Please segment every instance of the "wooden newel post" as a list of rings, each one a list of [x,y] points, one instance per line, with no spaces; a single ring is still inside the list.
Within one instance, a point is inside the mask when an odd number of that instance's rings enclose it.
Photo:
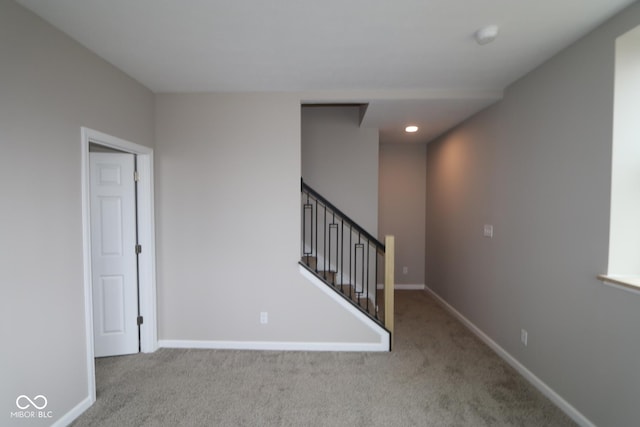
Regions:
[[[395,285],[394,280],[395,271],[394,264],[395,264],[394,257],[394,236],[385,236],[385,273],[384,296],[384,322],[385,326],[391,333],[392,340],[393,340],[394,326],[394,289]]]

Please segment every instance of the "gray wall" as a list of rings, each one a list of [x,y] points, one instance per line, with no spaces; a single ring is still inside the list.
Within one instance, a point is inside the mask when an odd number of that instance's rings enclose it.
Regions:
[[[426,153],[427,149],[425,144],[402,144],[387,143],[380,144],[379,159],[379,236],[395,235],[395,284],[425,285],[425,220],[426,198]],[[407,267],[408,272],[404,275],[402,267]]]
[[[302,110],[302,175],[306,183],[321,194],[375,237],[378,229],[378,129],[360,128],[360,107],[305,106]]]
[[[301,242],[300,185],[300,100],[294,94],[161,94],[156,97],[156,190],[159,339],[252,342],[377,342],[375,334],[302,277],[298,269]],[[261,311],[269,312],[269,324],[258,323]]]
[[[638,358],[640,354],[640,295],[601,284],[595,276],[607,270],[611,171],[615,39],[640,23],[640,5],[636,4],[508,88],[503,101],[482,112],[427,147],[427,285],[448,302],[588,418],[599,426],[636,426],[640,417],[640,372]],[[494,224],[494,239],[482,237],[483,224]],[[529,330],[529,347],[520,345],[520,328]]]
[[[33,397],[39,394],[46,396],[55,420],[69,411],[88,396],[84,307],[81,200],[81,125],[148,146],[153,145],[153,94],[149,91],[28,11],[10,1],[0,0],[0,193],[2,197],[0,218],[0,337],[3,349],[0,353],[0,425],[50,425],[52,420],[10,420],[9,413],[16,410],[15,401],[21,393]]]

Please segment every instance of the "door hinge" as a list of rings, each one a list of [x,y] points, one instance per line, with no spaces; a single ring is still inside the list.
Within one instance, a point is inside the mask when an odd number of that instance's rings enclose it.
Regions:
[[[140,180],[140,176],[138,171],[134,171],[134,181],[138,182]]]
[[[138,244],[138,245],[135,246],[135,252],[136,254],[140,254],[142,251],[142,246]]]
[[[137,325],[139,326],[143,324],[143,316],[138,316],[137,319]]]

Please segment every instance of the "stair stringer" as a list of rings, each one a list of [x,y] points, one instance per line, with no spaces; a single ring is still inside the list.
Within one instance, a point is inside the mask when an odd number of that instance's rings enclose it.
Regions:
[[[313,274],[303,265],[299,265],[299,271],[310,283],[316,287],[331,299],[339,306],[354,317],[365,326],[374,332],[379,338],[379,342],[372,343],[364,348],[362,344],[358,344],[359,349],[356,351],[386,352],[390,351],[390,347],[391,341],[390,332],[388,331],[366,315],[320,279]]]

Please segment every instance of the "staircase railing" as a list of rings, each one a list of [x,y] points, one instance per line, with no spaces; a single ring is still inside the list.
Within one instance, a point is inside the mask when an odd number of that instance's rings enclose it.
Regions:
[[[371,318],[392,333],[394,305],[393,298],[393,277],[394,273],[393,260],[393,236],[386,236],[384,245],[325,198],[301,180],[302,238],[302,256],[301,263],[332,288]],[[385,278],[384,283],[378,283],[381,277]]]

